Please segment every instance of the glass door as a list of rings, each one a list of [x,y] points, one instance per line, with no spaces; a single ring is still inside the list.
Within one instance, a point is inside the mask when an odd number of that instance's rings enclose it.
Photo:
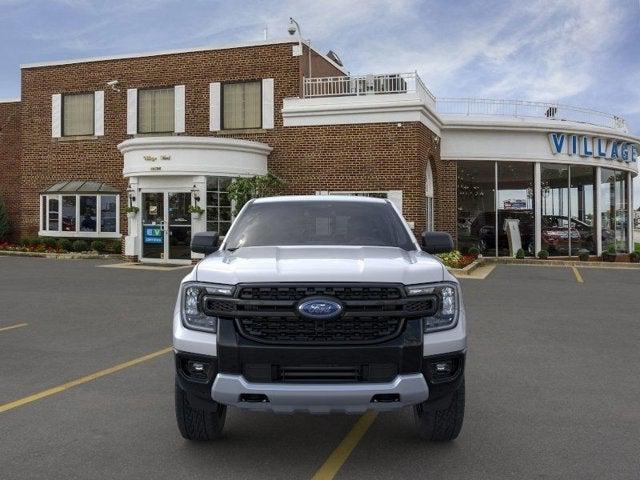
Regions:
[[[151,193],[142,193],[142,259],[165,260],[165,194],[162,192],[153,192]]]
[[[182,262],[191,260],[190,244],[191,240],[191,214],[187,211],[191,201],[191,192],[143,192],[142,197],[142,233],[141,237],[142,245],[142,260],[158,262]]]

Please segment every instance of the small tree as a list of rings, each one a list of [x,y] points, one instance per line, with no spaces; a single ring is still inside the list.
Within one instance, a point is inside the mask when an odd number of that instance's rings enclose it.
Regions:
[[[6,205],[2,197],[0,197],[0,240],[5,240],[9,234],[11,229],[11,226],[6,207]]]
[[[228,195],[234,205],[234,215],[238,213],[243,206],[251,199],[276,195],[282,191],[286,183],[275,175],[269,173],[263,176],[245,177],[236,177],[231,183],[228,188]]]

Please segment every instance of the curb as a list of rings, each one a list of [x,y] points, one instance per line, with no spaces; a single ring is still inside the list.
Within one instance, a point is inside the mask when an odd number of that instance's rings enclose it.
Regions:
[[[592,268],[615,269],[640,269],[640,263],[620,262],[589,261],[585,262],[577,260],[551,260],[529,259],[522,259],[494,257],[482,257],[487,263],[521,265],[540,266],[555,267],[571,267]]]
[[[28,252],[5,250],[0,250],[0,256],[36,257],[43,258],[67,260],[76,259],[107,259],[114,258],[119,259],[122,257],[117,254],[82,253],[58,253],[36,252]]]
[[[451,274],[455,276],[458,275],[462,275],[462,276],[471,274],[475,270],[479,267],[486,263],[486,258],[482,257],[479,257],[470,264],[463,268],[462,269],[446,267]]]

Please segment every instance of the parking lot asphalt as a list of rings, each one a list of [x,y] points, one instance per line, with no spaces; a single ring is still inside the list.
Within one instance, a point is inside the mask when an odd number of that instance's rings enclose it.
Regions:
[[[179,280],[188,270],[155,271],[98,267],[105,261],[68,261],[0,256],[0,479],[83,478],[312,478],[355,425],[359,417],[343,415],[316,416],[300,414],[288,416],[230,410],[223,440],[198,444],[183,441],[176,428],[173,407],[173,365],[170,353],[163,352],[171,343],[171,314]],[[640,270],[578,269],[584,282],[579,284],[571,268],[500,265],[484,280],[462,280],[470,333],[466,376],[467,394],[465,422],[459,439],[449,444],[422,443],[414,434],[410,409],[378,415],[334,478],[536,478],[617,479],[640,478]],[[97,372],[103,373],[64,390],[56,387]],[[154,353],[158,355],[131,365],[124,363]],[[39,392],[49,392],[45,397],[31,397]]]

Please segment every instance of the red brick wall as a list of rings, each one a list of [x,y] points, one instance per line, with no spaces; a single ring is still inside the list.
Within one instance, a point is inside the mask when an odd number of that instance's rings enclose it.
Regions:
[[[20,172],[19,168],[20,152],[20,102],[7,102],[5,103],[0,103],[0,195],[6,204],[9,217],[14,225],[14,230],[10,237],[14,239],[18,232],[16,226],[19,220],[19,196]]]

